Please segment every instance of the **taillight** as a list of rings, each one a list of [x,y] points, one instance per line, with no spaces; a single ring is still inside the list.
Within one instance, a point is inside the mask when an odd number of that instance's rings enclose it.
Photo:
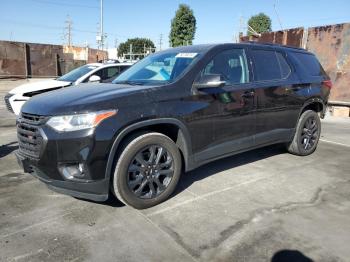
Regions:
[[[330,89],[333,87],[332,81],[330,80],[324,80],[322,83],[323,85]]]

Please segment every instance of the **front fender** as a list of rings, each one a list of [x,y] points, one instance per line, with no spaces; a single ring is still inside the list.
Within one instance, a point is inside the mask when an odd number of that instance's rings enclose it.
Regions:
[[[171,124],[176,125],[179,129],[178,139],[177,139],[176,143],[182,152],[184,157],[186,171],[191,164],[191,160],[192,150],[190,136],[186,126],[180,120],[172,118],[163,118],[161,119],[153,119],[141,121],[128,126],[120,131],[113,143],[112,147],[110,151],[107,164],[105,177],[110,179],[111,174],[113,167],[116,153],[119,147],[121,142],[126,136],[132,132],[142,128],[149,127],[153,125],[162,124]]]

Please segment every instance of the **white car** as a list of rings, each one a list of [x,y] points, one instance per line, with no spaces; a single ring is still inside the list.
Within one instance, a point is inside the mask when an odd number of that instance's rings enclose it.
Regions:
[[[5,102],[8,110],[19,116],[21,108],[25,102],[33,96],[46,92],[73,85],[77,85],[82,83],[95,82],[107,83],[111,82],[122,72],[131,66],[134,63],[128,62],[122,63],[93,63],[85,65],[75,69],[64,75],[56,79],[40,81],[21,85],[11,90],[5,97]]]

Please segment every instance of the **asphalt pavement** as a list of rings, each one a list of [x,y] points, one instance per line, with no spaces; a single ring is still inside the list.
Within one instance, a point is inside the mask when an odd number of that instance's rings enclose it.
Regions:
[[[178,189],[171,199],[155,207],[140,211],[124,206],[117,200],[111,199],[105,203],[96,203],[77,199],[52,192],[43,184],[28,174],[23,174],[15,161],[13,150],[17,147],[15,129],[3,127],[0,131],[0,261],[286,261],[278,259],[294,256],[311,259],[315,261],[347,261],[350,256],[350,187],[350,121],[346,119],[332,119],[323,121],[322,138],[315,153],[306,157],[299,157],[287,154],[281,146],[272,146],[213,162],[183,175]]]
[[[245,261],[326,261],[350,261],[350,119],[326,118],[322,123],[322,137],[316,152],[308,157],[300,157],[288,154],[282,146],[271,146],[213,162],[183,175],[176,193],[167,201],[155,207],[140,211],[125,206],[113,198],[104,203],[85,201],[53,192],[29,174],[23,174],[16,162],[13,151],[17,148],[15,127],[0,126],[0,261]]]

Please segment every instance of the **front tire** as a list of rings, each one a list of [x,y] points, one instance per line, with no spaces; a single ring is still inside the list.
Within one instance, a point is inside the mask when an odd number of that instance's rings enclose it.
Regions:
[[[113,177],[113,191],[116,197],[124,203],[137,209],[142,209],[151,207],[160,203],[167,199],[175,189],[181,174],[181,166],[182,164],[180,152],[175,143],[168,137],[160,133],[146,133],[133,138],[123,149],[118,159]]]
[[[287,145],[287,149],[290,153],[301,156],[305,156],[311,154],[316,150],[320,136],[321,130],[321,122],[319,116],[316,112],[311,110],[306,110],[308,111],[303,112],[299,119],[294,137],[292,141]]]

